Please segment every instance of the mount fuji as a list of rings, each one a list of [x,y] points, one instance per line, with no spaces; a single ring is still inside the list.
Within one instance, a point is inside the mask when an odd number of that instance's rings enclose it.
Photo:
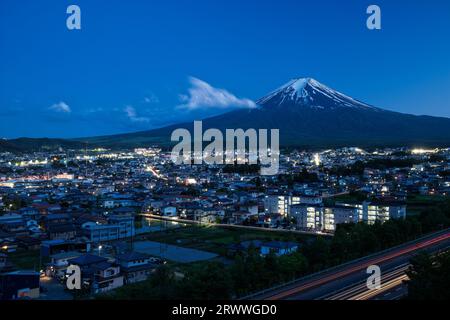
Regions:
[[[330,88],[311,78],[297,78],[290,81],[274,91],[256,101],[257,108],[236,110],[203,120],[203,130],[210,128],[217,128],[221,130],[242,128],[269,129],[280,129],[280,145],[310,148],[353,146],[378,147],[397,146],[450,146],[450,118],[418,116],[385,110],[357,100]],[[172,131],[177,128],[186,128],[192,131],[193,123],[185,123],[148,131],[116,136],[112,139],[124,146],[139,141],[167,143]],[[90,139],[93,143],[106,144],[111,141],[111,137]]]
[[[330,110],[340,108],[351,108],[365,110],[381,110],[352,98],[330,88],[311,78],[298,78],[290,81],[286,84],[264,97],[257,101],[257,105],[262,106],[268,106],[286,108],[293,110],[304,107]]]
[[[290,81],[274,91],[256,101],[258,108],[246,109],[238,109],[216,116],[203,119],[203,130],[210,128],[217,128],[223,131],[227,129],[280,129],[280,146],[286,146],[310,148],[317,148],[351,146],[372,147],[407,146],[450,146],[450,118],[411,115],[385,110],[357,100],[330,88],[311,78],[297,78]],[[193,122],[177,124],[157,129],[125,134],[69,140],[71,146],[77,143],[108,147],[120,147],[129,148],[153,145],[169,146],[172,131],[178,128],[185,128],[193,132]],[[14,145],[14,140],[8,140],[8,143]]]

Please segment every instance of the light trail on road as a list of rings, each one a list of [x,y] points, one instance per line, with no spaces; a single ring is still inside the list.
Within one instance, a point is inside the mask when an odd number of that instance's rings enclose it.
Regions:
[[[331,274],[310,282],[298,285],[297,287],[291,288],[273,295],[264,299],[269,300],[277,300],[284,299],[299,293],[319,286],[344,277],[367,268],[369,265],[377,265],[387,261],[419,250],[449,239],[450,237],[450,231],[430,239],[423,240],[422,242],[411,244],[405,247],[387,253],[379,257],[364,261],[359,264],[349,267],[341,271]]]
[[[318,299],[319,300],[367,300],[371,298],[379,295],[386,291],[391,289],[394,287],[402,284],[404,280],[409,280],[405,272],[408,268],[410,264],[406,263],[397,268],[389,271],[382,275],[381,280],[381,287],[378,289],[374,289],[372,290],[367,287],[366,281],[362,281],[356,285],[352,285],[345,288],[337,293],[325,296]]]

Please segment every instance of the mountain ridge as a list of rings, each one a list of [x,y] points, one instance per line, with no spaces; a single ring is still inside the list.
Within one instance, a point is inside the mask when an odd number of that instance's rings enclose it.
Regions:
[[[418,146],[450,146],[450,118],[412,115],[382,109],[358,100],[332,89],[312,78],[295,78],[256,101],[258,108],[233,110],[223,114],[203,119],[203,129],[216,128],[221,130],[230,129],[280,129],[280,146],[309,148],[354,146],[369,147]],[[169,146],[175,143],[170,141],[172,131],[179,128],[186,128],[192,132],[194,123],[186,122],[160,128],[131,133],[72,139],[68,140],[60,139],[36,140],[36,147],[45,145],[71,147],[91,145],[112,148],[132,148],[152,145]],[[20,149],[25,143],[29,146],[33,142],[32,141],[5,140],[7,144]]]

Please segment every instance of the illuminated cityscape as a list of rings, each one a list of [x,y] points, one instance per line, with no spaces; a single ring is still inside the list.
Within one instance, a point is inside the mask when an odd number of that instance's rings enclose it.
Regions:
[[[177,166],[170,161],[170,153],[158,148],[141,148],[132,150],[85,149],[81,151],[35,152],[19,155],[6,152],[0,155],[0,209],[0,242],[4,271],[36,274],[36,285],[58,288],[57,292],[64,292],[66,269],[71,264],[101,267],[99,277],[86,270],[84,292],[86,296],[104,294],[140,281],[147,281],[160,266],[179,261],[210,263],[219,259],[231,260],[233,256],[250,244],[260,251],[261,257],[273,252],[280,257],[297,251],[302,252],[309,243],[318,237],[332,237],[340,225],[382,225],[389,221],[400,221],[420,215],[421,202],[443,203],[450,190],[449,171],[450,149],[423,150],[404,148],[392,148],[365,150],[358,148],[327,149],[321,152],[311,152],[295,150],[281,153],[279,175],[265,177],[249,165],[234,166],[186,165]],[[222,236],[229,234],[233,237],[222,244],[206,239],[192,242],[191,237],[203,237],[214,230]],[[54,293],[31,289],[23,293],[32,298],[44,298]],[[165,239],[167,232],[173,233],[177,241]],[[71,298],[70,290],[58,298]],[[176,254],[177,250],[186,250],[182,257]],[[184,232],[193,233],[182,241]],[[187,271],[177,268],[179,275]],[[104,272],[109,272],[110,276],[100,276]]]
[[[450,301],[450,1],[435,0],[419,1],[268,0],[60,1],[30,1],[0,0],[0,315],[21,318],[22,311],[48,318],[71,316],[109,318],[108,313],[125,318],[146,317],[161,319],[265,318],[270,319],[301,317],[307,315],[335,318],[342,307],[344,316],[386,318],[390,307],[398,307],[403,317],[415,309],[432,310],[415,301]],[[346,301],[370,300],[367,305]],[[445,305],[434,310],[445,312]]]

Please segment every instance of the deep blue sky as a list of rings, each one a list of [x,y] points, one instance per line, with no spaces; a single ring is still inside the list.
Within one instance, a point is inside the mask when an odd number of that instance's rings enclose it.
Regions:
[[[0,0],[0,137],[77,137],[136,131],[225,111],[226,103],[220,109],[202,104],[202,90],[217,91],[190,77],[198,78],[216,88],[226,89],[230,94],[225,101],[233,101],[233,96],[255,100],[294,77],[312,77],[327,85],[351,96],[379,107],[402,112],[450,117],[450,1],[440,0],[413,1],[349,0],[334,1],[268,0],[167,0],[153,1],[131,0],[125,1],[101,0]],[[366,7],[371,4],[380,5],[382,12],[382,31],[369,31],[366,27]],[[82,31],[69,31],[66,27],[66,7],[71,4],[79,4],[82,14]],[[190,87],[192,91],[191,108],[187,108]],[[248,105],[245,101],[237,100],[236,104]]]

